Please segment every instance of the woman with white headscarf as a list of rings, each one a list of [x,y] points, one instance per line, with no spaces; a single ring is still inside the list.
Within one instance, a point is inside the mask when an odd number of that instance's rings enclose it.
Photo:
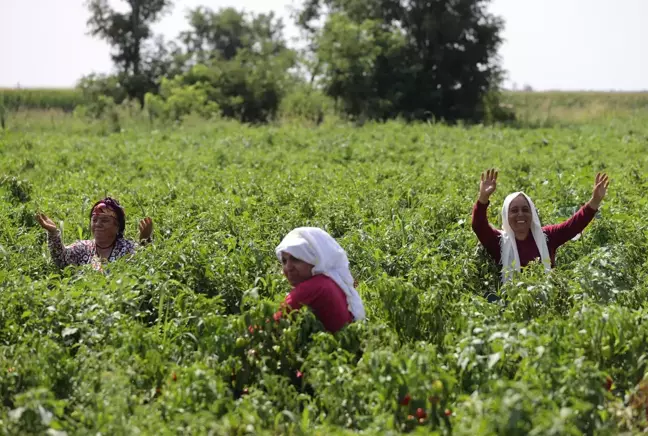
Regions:
[[[364,319],[365,313],[362,301],[354,286],[354,281],[350,272],[347,255],[340,245],[323,229],[311,227],[300,227],[289,232],[275,249],[276,254],[282,265],[284,274],[293,287],[283,303],[291,309],[298,309],[304,305],[310,307],[327,330],[334,332],[340,329],[346,324],[356,320]]]
[[[534,260],[540,259],[548,273],[555,265],[555,256],[557,248],[582,232],[594,217],[607,191],[609,179],[606,174],[597,173],[591,199],[584,205],[568,220],[556,225],[541,226],[537,211],[531,199],[524,192],[514,192],[506,197],[502,210],[502,230],[497,229],[488,224],[487,211],[490,196],[495,192],[498,172],[491,168],[481,175],[480,192],[478,200],[474,205],[472,217],[472,227],[481,243],[496,262],[502,266],[502,283],[510,280],[515,272]]]

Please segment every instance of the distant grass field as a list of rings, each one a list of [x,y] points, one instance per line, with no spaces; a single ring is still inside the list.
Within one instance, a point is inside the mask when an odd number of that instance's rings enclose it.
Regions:
[[[549,126],[557,124],[566,125],[577,123],[587,123],[600,120],[635,117],[648,115],[648,92],[629,92],[625,93],[615,92],[503,92],[503,102],[513,106],[518,122],[524,125],[534,126],[543,125]]]
[[[502,95],[502,103],[511,107],[516,115],[517,125],[531,127],[577,124],[587,123],[599,120],[608,120],[616,118],[630,118],[648,114],[648,92],[522,92],[504,91]],[[4,106],[6,122],[10,126],[10,119],[14,120],[13,125],[38,124],[39,118],[49,125],[57,117],[56,111],[71,112],[77,106],[84,103],[83,95],[77,89],[0,89],[0,111]],[[130,109],[127,117],[133,117]],[[289,118],[294,118],[292,114],[287,114]]]

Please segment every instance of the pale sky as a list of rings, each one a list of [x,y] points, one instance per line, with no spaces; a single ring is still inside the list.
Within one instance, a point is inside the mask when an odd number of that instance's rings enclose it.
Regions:
[[[508,77],[507,86],[528,84],[538,90],[556,89],[571,90],[648,90],[648,0],[492,0],[491,10],[505,19],[504,42],[500,52]],[[72,87],[81,76],[91,72],[111,72],[110,48],[103,42],[86,35],[87,9],[83,0],[0,0],[0,87]],[[201,5],[214,9],[230,6],[259,13],[272,10],[284,19],[287,36],[294,37],[298,34],[290,18],[289,6],[299,4],[294,0],[175,0],[172,12],[154,27],[155,32],[164,34],[167,39],[173,39],[187,27],[185,14],[188,9]],[[115,6],[123,2],[110,0]]]

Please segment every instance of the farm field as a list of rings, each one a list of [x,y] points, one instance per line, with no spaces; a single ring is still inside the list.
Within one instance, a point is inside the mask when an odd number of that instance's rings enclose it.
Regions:
[[[611,434],[640,432],[647,425],[648,385],[642,384],[648,356],[648,115],[640,108],[631,113],[571,125],[537,128],[461,127],[427,124],[369,123],[360,128],[334,123],[311,128],[293,125],[251,127],[222,121],[153,128],[143,125],[112,133],[59,123],[36,129],[12,128],[0,132],[0,434],[352,434],[399,434]],[[523,190],[534,199],[544,225],[563,221],[589,199],[596,172],[606,171],[613,180],[600,212],[579,238],[558,250],[558,267],[547,277],[538,264],[530,267],[505,287],[471,229],[471,211],[478,194],[480,173],[491,166],[501,171],[488,218],[498,226],[502,201],[509,192]],[[323,227],[345,247],[369,318],[331,335],[305,309],[290,319],[274,320],[273,314],[289,289],[273,250],[290,229],[305,225]],[[50,259],[45,233],[35,221],[35,212],[45,212],[62,228],[65,244],[89,237],[88,216],[91,205],[106,194],[117,197],[127,212],[127,237],[135,239],[137,221],[147,215],[154,219],[154,242],[133,256],[110,263],[105,274],[83,267],[58,270]],[[499,301],[487,302],[486,294],[497,294]]]

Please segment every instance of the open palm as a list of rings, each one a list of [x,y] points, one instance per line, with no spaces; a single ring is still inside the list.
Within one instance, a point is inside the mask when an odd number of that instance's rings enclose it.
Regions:
[[[487,203],[491,195],[495,192],[497,185],[497,180],[498,172],[494,169],[490,169],[481,174],[480,189],[479,200],[483,203]]]
[[[40,213],[36,215],[37,220],[40,226],[50,233],[53,233],[57,231],[57,227],[55,223],[45,215]]]
[[[141,220],[139,224],[139,237],[140,241],[144,240],[148,240],[151,236],[153,229],[153,223],[151,218],[149,217],[145,217],[147,218]]]
[[[600,205],[607,193],[607,189],[610,183],[608,175],[604,173],[597,173],[592,194],[592,198],[590,201],[591,206],[597,209]]]

